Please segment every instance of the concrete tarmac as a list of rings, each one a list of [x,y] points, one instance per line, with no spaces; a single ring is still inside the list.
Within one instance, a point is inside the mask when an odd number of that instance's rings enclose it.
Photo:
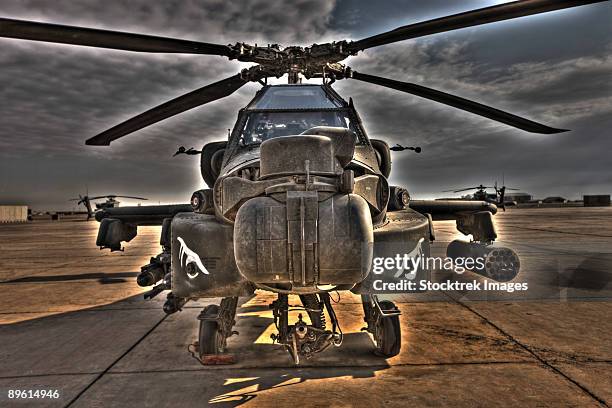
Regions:
[[[341,347],[330,349],[295,367],[286,351],[271,343],[269,335],[275,330],[268,305],[274,296],[260,291],[254,298],[240,300],[236,329],[240,334],[229,339],[228,346],[236,361],[234,365],[204,366],[190,353],[198,331],[197,315],[203,306],[216,300],[189,302],[181,312],[166,317],[161,308],[165,294],[146,302],[134,280],[142,265],[159,252],[159,227],[140,227],[138,236],[121,252],[100,251],[95,245],[98,223],[77,218],[0,226],[0,406],[69,406],[82,407],[131,406],[262,406],[449,406],[460,407],[519,406],[524,407],[611,406],[612,398],[612,207],[510,209],[495,216],[501,242],[519,252],[523,272],[515,281],[529,283],[527,292],[490,292],[442,291],[391,296],[402,310],[402,352],[390,360],[374,356],[372,338],[362,330],[362,308],[358,297],[342,291],[340,304],[334,306],[346,337]],[[433,254],[443,256],[447,243],[460,236],[452,222],[437,222]],[[9,399],[9,390],[58,390],[57,397]],[[439,271],[432,278],[440,283],[447,279],[483,282],[483,278],[468,271],[462,275]]]

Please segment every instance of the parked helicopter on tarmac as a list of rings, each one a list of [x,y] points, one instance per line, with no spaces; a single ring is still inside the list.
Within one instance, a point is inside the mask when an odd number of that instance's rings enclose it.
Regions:
[[[508,190],[518,191],[518,188],[509,188],[504,185],[498,187],[497,180],[493,186],[486,186],[482,185],[454,190],[445,190],[442,192],[451,192],[456,193],[475,190],[474,193],[466,195],[460,198],[466,200],[477,200],[484,201],[495,204],[496,206],[501,207],[505,212],[505,207],[508,205],[512,206],[517,204],[511,201],[506,201],[505,196],[505,192]],[[494,189],[494,193],[487,192],[487,189]]]
[[[87,220],[88,220],[94,217],[94,212],[91,203],[94,199],[95,200],[106,198],[106,201],[102,202],[94,203],[96,210],[119,207],[120,202],[115,198],[125,198],[137,200],[148,200],[147,198],[131,196],[113,195],[105,195],[95,196],[91,197],[87,194],[83,196],[79,194],[78,198],[69,199],[69,201],[77,201],[77,205],[83,204],[87,210]]]
[[[410,279],[428,279],[430,270],[423,267],[405,274],[403,269],[371,273],[374,259],[395,256],[399,253],[428,257],[434,236],[433,220],[456,220],[457,230],[473,237],[473,242],[453,241],[446,250],[450,257],[483,256],[487,261],[475,272],[493,280],[506,281],[515,278],[521,264],[513,250],[492,245],[497,236],[492,218],[497,206],[485,201],[411,200],[406,188],[387,184],[391,170],[390,147],[382,140],[369,138],[351,98],[347,102],[331,88],[334,82],[343,79],[361,81],[432,100],[530,132],[549,134],[567,131],[551,127],[482,104],[424,86],[357,72],[340,62],[367,49],[433,34],[593,3],[602,0],[521,0],[408,25],[356,41],[345,40],[308,46],[251,45],[242,42],[227,45],[0,18],[0,37],[51,42],[132,51],[215,55],[256,64],[235,75],[203,87],[144,112],[86,141],[86,145],[108,145],[121,137],[185,111],[230,95],[249,82],[259,82],[263,87],[241,111],[227,140],[205,144],[202,150],[200,164],[202,177],[210,188],[193,192],[190,205],[104,208],[95,213],[100,226],[96,245],[116,251],[136,236],[138,225],[162,225],[162,252],[143,267],[137,283],[153,287],[148,298],[170,289],[164,308],[167,313],[177,312],[190,298],[223,298],[219,305],[209,305],[199,314],[199,355],[224,353],[235,319],[238,297],[253,295],[255,288],[278,294],[271,306],[277,331],[271,338],[289,351],[295,362],[342,343],[343,334],[330,300],[330,291],[348,290],[361,295],[367,331],[373,335],[376,353],[388,357],[398,354],[401,346],[400,311],[392,301],[377,299],[376,280],[399,285]],[[290,325],[288,295],[299,295],[307,320],[301,315]],[[267,85],[267,78],[288,75],[288,85]],[[300,85],[300,77],[323,79],[321,84]],[[327,327],[326,312],[332,327]]]

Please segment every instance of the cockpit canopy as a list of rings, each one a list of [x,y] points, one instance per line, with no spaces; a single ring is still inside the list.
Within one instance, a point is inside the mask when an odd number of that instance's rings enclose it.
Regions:
[[[283,85],[263,88],[245,109],[246,119],[242,125],[240,135],[240,145],[244,146],[255,145],[272,138],[291,135],[297,135],[309,129],[319,126],[341,127],[350,129],[357,133],[356,118],[351,114],[347,103],[343,100],[330,88],[318,85]]]
[[[345,102],[337,96],[328,91],[323,87],[319,85],[275,85],[263,89],[258,94],[246,107],[247,110],[300,110],[323,109],[337,109],[345,106]]]

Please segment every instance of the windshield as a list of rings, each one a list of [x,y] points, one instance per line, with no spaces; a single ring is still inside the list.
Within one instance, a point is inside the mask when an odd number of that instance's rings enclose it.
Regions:
[[[318,126],[324,126],[343,127],[355,131],[354,125],[346,113],[342,111],[306,111],[304,112],[254,112],[250,113],[241,134],[241,144],[245,145],[258,144],[266,140],[277,137],[291,135],[297,135],[311,128]]]
[[[256,110],[271,109],[326,109],[341,108],[342,104],[340,100],[332,99],[321,86],[314,86],[286,85],[288,86],[275,86],[267,88],[259,97],[249,104],[248,109]]]

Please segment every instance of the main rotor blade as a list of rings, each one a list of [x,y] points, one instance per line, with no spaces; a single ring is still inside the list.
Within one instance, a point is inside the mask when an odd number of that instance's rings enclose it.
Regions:
[[[163,104],[153,108],[91,138],[86,141],[86,145],[108,145],[113,141],[126,135],[175,115],[199,106],[222,98],[230,95],[248,82],[248,81],[242,78],[241,73],[206,86],[176,98]]]
[[[451,192],[456,193],[466,191],[473,190],[476,188],[470,188],[466,189],[462,189],[453,191]]]
[[[398,81],[372,75],[364,74],[352,71],[350,75],[351,78],[370,83],[394,89],[418,96],[482,116],[532,133],[551,134],[569,131],[565,129],[557,129],[517,116],[513,114],[460,97],[430,88],[415,84]]]
[[[0,37],[57,43],[142,52],[202,54],[227,56],[231,55],[231,49],[225,45],[216,44],[154,36],[105,30],[19,20],[0,18]]]
[[[148,200],[147,198],[132,196],[126,196],[118,195],[113,197],[118,198],[126,198],[131,199],[144,200]]]
[[[413,24],[400,27],[396,29],[353,42],[347,45],[351,53],[395,42],[463,28],[469,27],[557,10],[602,2],[607,0],[521,0],[461,13]]]

